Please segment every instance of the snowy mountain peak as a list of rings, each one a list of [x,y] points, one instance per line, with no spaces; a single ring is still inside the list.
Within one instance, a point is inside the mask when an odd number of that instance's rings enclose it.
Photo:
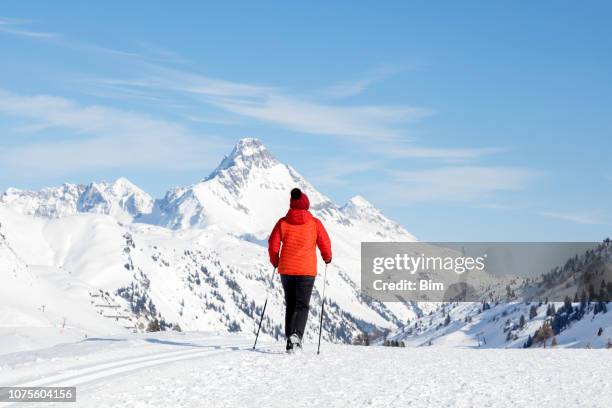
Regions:
[[[120,178],[112,183],[102,182],[86,185],[65,183],[58,187],[50,187],[35,191],[10,188],[0,197],[0,202],[14,211],[27,215],[33,215],[48,218],[58,218],[85,212],[112,215],[123,221],[129,221],[139,214],[151,212],[154,200],[145,192],[125,178]]]
[[[120,177],[112,183],[113,188],[115,189],[138,190],[142,191],[134,184],[131,181],[124,177]]]
[[[358,208],[374,208],[374,206],[368,201],[363,197],[359,195],[355,195],[357,196],[352,197],[347,204],[353,207]]]
[[[90,212],[114,215],[123,220],[128,220],[140,214],[151,212],[153,205],[153,200],[151,196],[136,186],[127,179],[122,177],[111,183],[104,182],[98,183],[92,183],[86,187],[78,202],[78,212]]]
[[[160,225],[172,229],[205,228],[212,225],[217,225],[238,236],[251,236],[263,241],[277,220],[285,214],[289,206],[289,192],[297,186],[309,196],[311,212],[333,230],[337,228],[349,234],[354,234],[368,240],[386,240],[411,241],[415,238],[399,225],[387,218],[363,197],[356,196],[343,207],[339,207],[322,194],[291,166],[279,162],[258,139],[241,139],[211,175],[200,183],[184,188],[179,188],[169,191],[163,199],[157,200],[151,214],[141,217],[136,221]]]
[[[139,222],[156,224],[174,229],[201,228],[213,225],[221,226],[237,234],[251,234],[258,237],[265,237],[274,224],[287,210],[289,202],[289,193],[294,186],[301,188],[308,193],[313,207],[328,200],[316,191],[302,176],[289,166],[279,162],[258,139],[246,138],[240,140],[212,173],[202,181],[189,187],[172,189],[164,198],[156,201],[151,215],[140,217]]]
[[[372,204],[363,197],[358,195],[351,198],[345,205],[341,207],[341,211],[348,216],[357,217],[363,214],[370,214],[374,213],[379,216],[380,211]]]
[[[341,213],[353,222],[360,225],[367,230],[375,232],[376,236],[380,239],[395,241],[413,241],[417,239],[407,231],[400,225],[384,216],[381,211],[368,201],[361,196],[358,195],[351,198],[344,206],[340,207]]]
[[[58,187],[44,188],[38,191],[24,190],[13,188],[8,188],[0,198],[0,203],[16,212],[27,215],[32,215],[49,218],[58,218],[76,213],[77,204],[80,196],[83,192],[86,186],[65,183]]]
[[[256,155],[267,149],[265,147],[259,139],[255,138],[243,138],[237,142],[230,157],[238,153],[245,155]]]
[[[255,167],[262,168],[271,168],[279,163],[275,157],[269,152],[259,139],[251,138],[245,138],[238,141],[229,155],[224,157],[219,165],[207,178],[207,180],[212,179],[222,171],[232,167],[249,170]]]

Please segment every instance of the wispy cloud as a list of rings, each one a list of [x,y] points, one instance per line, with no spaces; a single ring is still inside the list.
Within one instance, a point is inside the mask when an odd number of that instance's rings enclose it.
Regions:
[[[406,125],[436,114],[431,108],[405,105],[351,105],[334,103],[334,99],[345,98],[359,94],[373,84],[411,67],[406,65],[387,65],[379,66],[363,77],[353,81],[342,82],[314,93],[306,91],[301,95],[274,86],[230,81],[164,66],[163,62],[185,62],[178,54],[148,42],[135,43],[142,52],[125,51],[77,41],[66,37],[54,40],[54,44],[71,48],[81,52],[93,52],[142,62],[142,76],[129,79],[105,78],[92,78],[79,82],[80,89],[86,89],[90,95],[107,98],[134,99],[156,103],[163,103],[167,109],[171,100],[176,105],[181,103],[192,107],[193,112],[200,111],[202,105],[218,109],[235,116],[275,125],[289,130],[306,134],[348,138],[368,144],[372,151],[388,158],[406,158],[435,159],[448,162],[465,162],[504,150],[498,148],[450,149],[406,145],[407,135]],[[5,24],[21,24],[25,22],[7,20]]]
[[[407,105],[361,104],[339,103],[336,99],[357,95],[373,84],[406,69],[405,66],[381,66],[355,81],[346,81],[315,92],[304,90],[300,92],[266,84],[249,83],[210,77],[185,69],[169,68],[164,62],[184,62],[178,54],[150,43],[139,43],[137,52],[114,49],[86,43],[63,36],[50,42],[84,53],[96,53],[138,62],[139,69],[133,78],[94,77],[79,82],[79,89],[99,97],[132,100],[136,99],[149,103],[163,104],[164,109],[181,106],[176,113],[191,122],[229,124],[238,118],[245,122],[251,120],[268,124],[304,134],[338,137],[367,149],[379,158],[390,159],[429,159],[453,164],[473,162],[486,155],[504,152],[506,148],[493,147],[481,148],[451,148],[425,147],[411,142],[409,125],[436,114],[431,108]],[[78,132],[111,132],[100,128],[114,126],[121,122],[122,132],[127,134],[129,127],[118,111],[112,112],[113,121],[95,121],[96,112],[102,110],[109,114],[109,108],[61,106],[69,101],[47,97],[31,97],[23,103],[27,105],[49,103],[53,108],[22,109],[17,112],[18,106],[3,106],[5,113],[31,119],[20,129],[29,131],[44,130],[61,122],[63,126],[71,126]],[[183,126],[178,131],[174,122],[172,132],[165,126],[158,127],[168,134],[175,132],[181,135],[190,135]],[[341,175],[327,183],[338,183],[350,174],[337,170]],[[18,26],[27,22],[5,21],[5,27]],[[204,109],[212,110],[212,114],[202,115]],[[222,122],[213,119],[223,117]],[[147,124],[141,120],[134,123]],[[143,129],[132,129],[136,132]]]
[[[54,136],[42,141],[3,147],[0,151],[0,169],[16,172],[24,170],[41,171],[59,174],[73,171],[115,168],[133,168],[138,167],[174,170],[201,169],[204,163],[209,166],[208,159],[214,160],[219,152],[214,150],[220,146],[215,139],[198,137],[182,125],[162,120],[140,113],[123,111],[101,106],[83,106],[67,99],[43,95],[33,96],[24,96],[0,90],[0,114],[26,120],[34,130],[67,130],[80,136],[61,138]]]
[[[188,114],[184,114],[183,117],[191,122],[198,123],[205,123],[219,125],[234,125],[240,122],[235,119],[231,119],[227,118],[212,116],[200,116]]]
[[[419,146],[407,140],[406,125],[436,114],[432,109],[402,105],[338,105],[332,101],[293,95],[278,87],[273,86],[229,81],[180,70],[149,66],[150,74],[138,79],[125,80],[104,78],[90,79],[90,83],[101,89],[105,88],[117,95],[123,93],[126,98],[140,97],[150,100],[155,94],[158,100],[166,100],[182,96],[191,98],[188,103],[196,110],[203,105],[215,107],[235,116],[276,125],[300,133],[350,138],[352,142],[360,143],[374,154],[392,159],[429,159],[451,163],[467,163],[485,156],[510,151],[508,147],[463,148],[444,148]],[[389,76],[390,70],[384,73]]]
[[[147,73],[140,78],[134,79],[91,78],[90,82],[103,86],[112,86],[118,89],[146,89],[157,92],[172,91],[194,96],[203,97],[254,98],[263,98],[270,94],[280,92],[278,88],[262,85],[245,83],[214,78],[186,71],[168,68],[150,64],[145,67]]]
[[[317,134],[350,137],[357,137],[381,140],[390,140],[401,136],[401,132],[395,125],[413,122],[419,119],[432,114],[431,110],[404,106],[336,106],[316,103],[293,97],[279,94],[272,94],[259,101],[250,101],[234,99],[222,99],[211,101],[214,105],[233,113],[266,122],[280,125],[294,131],[310,134]]]
[[[465,202],[484,199],[489,197],[494,193],[504,191],[519,191],[538,176],[538,172],[527,169],[500,167],[457,166],[459,167],[446,167],[413,171],[395,171],[391,173],[394,179],[394,190],[406,201],[440,201]]]
[[[505,147],[471,148],[441,148],[421,147],[412,145],[391,145],[387,146],[383,145],[375,149],[392,158],[399,159],[405,158],[426,159],[434,159],[454,163],[460,163],[475,160],[488,155],[506,152],[512,149]]]
[[[345,98],[357,95],[362,93],[372,85],[404,70],[406,67],[394,65],[386,65],[378,68],[361,78],[351,81],[343,81],[325,88],[321,92],[321,94],[332,98]]]
[[[138,41],[131,43],[131,50],[112,48],[77,40],[61,34],[53,32],[46,32],[34,30],[29,27],[36,22],[31,20],[0,18],[0,33],[4,33],[19,36],[45,41],[56,46],[60,46],[84,53],[95,53],[122,58],[137,60],[144,63],[168,63],[181,64],[189,62],[177,53],[152,43],[142,41]]]
[[[516,204],[498,203],[490,202],[488,203],[482,203],[477,205],[478,208],[498,210],[506,210],[511,211],[520,210],[524,210],[528,208],[529,207],[523,204],[520,205]]]
[[[546,211],[539,214],[548,217],[562,220],[574,223],[586,225],[609,225],[610,221],[605,219],[604,214],[599,211],[590,211],[570,212],[566,212]]]
[[[189,62],[188,60],[179,54],[173,51],[153,43],[144,41],[139,41],[134,44],[145,52],[149,59],[154,60],[161,62],[167,62],[183,64]]]
[[[337,160],[321,163],[317,163],[316,170],[308,174],[308,179],[318,186],[334,186],[348,184],[349,182],[348,177],[368,172],[380,167],[380,163],[375,161]]]
[[[0,18],[0,33],[5,33],[15,35],[28,37],[35,38],[47,38],[58,37],[58,34],[49,32],[34,31],[26,27],[32,22],[28,20],[8,19],[4,18]]]
[[[364,92],[370,85],[378,81],[378,78],[370,77],[366,77],[368,78],[363,78],[352,81],[342,82],[331,86],[323,90],[321,94],[334,98],[343,98],[352,96],[357,95]]]
[[[403,134],[398,125],[412,122],[434,114],[432,110],[425,108],[406,106],[367,105],[341,106],[292,95],[277,87],[228,81],[187,72],[156,67],[153,74],[141,79],[131,80],[97,79],[92,81],[99,86],[112,86],[115,91],[122,86],[127,92],[136,88],[150,91],[182,93],[193,98],[192,103],[206,104],[236,115],[280,126],[293,131],[310,134],[366,138],[380,140],[397,138]]]

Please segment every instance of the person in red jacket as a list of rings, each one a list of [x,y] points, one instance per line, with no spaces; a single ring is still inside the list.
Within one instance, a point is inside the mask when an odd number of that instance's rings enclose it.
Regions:
[[[291,190],[290,207],[288,213],[276,223],[268,240],[268,249],[270,261],[280,274],[286,300],[285,331],[288,352],[296,348],[300,348],[308,316],[310,299],[317,271],[316,246],[320,249],[321,257],[327,265],[332,260],[331,241],[322,223],[308,211],[310,203],[307,195],[297,188]]]

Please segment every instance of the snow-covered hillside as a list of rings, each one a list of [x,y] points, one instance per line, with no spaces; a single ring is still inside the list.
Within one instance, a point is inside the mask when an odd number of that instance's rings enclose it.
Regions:
[[[606,239],[594,249],[568,260],[564,265],[524,282],[524,286],[517,289],[519,299],[531,298],[520,293],[540,293],[539,300],[532,301],[429,304],[429,310],[399,329],[386,335],[387,344],[413,346],[441,346],[491,348],[567,347],[574,348],[612,348],[612,305],[609,301],[612,296],[612,286],[609,273],[612,262],[612,241]],[[378,343],[383,344],[385,339],[378,339]],[[597,282],[597,286],[585,283]]]
[[[552,307],[558,310],[563,307],[563,303],[552,303],[547,304],[505,303],[484,305],[480,303],[460,303],[438,304],[437,308],[387,336],[387,344],[394,341],[409,347],[434,346],[469,348],[526,348],[533,347],[584,348],[612,348],[612,313],[595,309],[596,302],[585,309],[585,315],[557,332],[549,323],[555,318],[549,313]],[[581,304],[577,303],[572,306],[578,310]],[[547,332],[542,330],[543,326],[551,328]],[[379,340],[379,344],[383,344],[383,340]]]
[[[321,194],[294,169],[279,162],[257,139],[243,139],[207,178],[191,186],[173,189],[153,205],[148,195],[123,178],[112,184],[93,183],[88,186],[65,185],[36,192],[9,189],[0,202],[0,221],[6,247],[1,253],[3,262],[38,283],[29,289],[21,282],[6,281],[3,274],[3,291],[18,293],[11,302],[2,301],[1,327],[12,332],[22,348],[27,346],[27,330],[46,330],[83,336],[126,331],[144,331],[157,321],[161,329],[253,332],[268,289],[271,295],[262,329],[263,334],[279,338],[282,332],[283,298],[278,276],[271,277],[272,270],[267,259],[266,239],[276,220],[286,212],[290,190],[297,186],[306,191],[311,200],[313,213],[323,221],[333,240],[334,259],[327,274],[327,313],[324,322],[324,339],[349,342],[358,333],[393,329],[416,314],[414,305],[395,303],[386,305],[363,298],[359,290],[359,270],[360,241],[365,240],[411,241],[415,238],[399,225],[388,219],[362,197],[356,197],[344,206],[338,206]],[[315,288],[307,336],[312,339],[316,332],[323,281],[319,279]],[[21,315],[18,325],[11,317]]]
[[[606,239],[596,248],[571,258],[566,263],[536,278],[526,280],[521,287],[517,288],[518,298],[533,300],[533,293],[539,293],[538,300],[530,301],[467,303],[439,303],[429,304],[430,309],[399,329],[386,335],[386,344],[413,346],[439,346],[499,348],[560,347],[587,348],[612,348],[612,313],[607,311],[612,305],[609,301],[612,296],[612,284],[610,280],[610,266],[612,262],[612,241]],[[379,344],[385,343],[385,339],[378,339]]]

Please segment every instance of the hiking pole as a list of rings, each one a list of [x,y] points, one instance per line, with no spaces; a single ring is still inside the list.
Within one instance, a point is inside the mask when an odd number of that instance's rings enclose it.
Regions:
[[[266,297],[259,323],[255,341],[252,349],[255,350],[262,323],[266,308],[268,300],[269,294],[269,288],[267,288],[266,291]],[[270,286],[272,286],[272,284],[274,276],[276,269],[276,267],[274,267],[272,275],[270,281]]]
[[[325,267],[324,278],[324,284],[322,298],[321,314],[320,319],[320,325],[318,342],[317,355],[321,354],[320,353],[321,338],[322,332],[322,327],[324,311],[325,294],[326,284],[326,278],[327,268],[328,264],[326,263]]]

